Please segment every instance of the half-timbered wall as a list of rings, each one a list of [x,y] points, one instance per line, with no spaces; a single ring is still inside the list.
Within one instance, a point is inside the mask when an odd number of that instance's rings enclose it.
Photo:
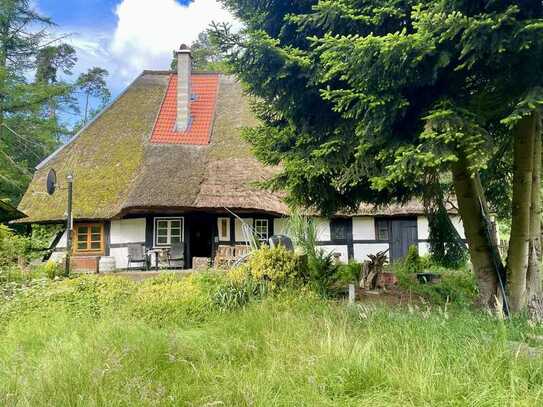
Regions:
[[[327,253],[333,253],[338,255],[341,261],[346,262],[352,259],[359,261],[364,261],[368,259],[367,255],[390,249],[390,240],[379,240],[376,231],[376,219],[392,220],[399,218],[389,217],[356,216],[358,217],[328,219],[320,217],[314,218],[317,230],[318,245]],[[147,215],[143,217],[115,220],[106,223],[107,238],[105,255],[115,258],[116,269],[124,269],[127,265],[128,243],[142,243],[149,249],[154,247],[154,230],[155,218],[162,215]],[[208,217],[213,241],[211,257],[215,253],[218,245],[230,245],[243,244],[246,239],[240,220],[229,214],[206,215],[189,213],[174,215],[179,217],[183,217],[185,226],[184,237],[187,258],[186,265],[190,267],[191,250],[190,252],[191,238],[190,228],[193,224],[193,217]],[[241,217],[249,226],[254,227],[256,219],[268,219],[268,236],[276,234],[287,234],[288,219],[269,215],[249,214]],[[423,216],[407,218],[413,219],[416,224],[416,240],[420,255],[429,253],[429,229],[427,219]],[[58,243],[51,259],[58,260],[64,255],[66,244],[65,233]],[[451,219],[463,239],[464,233],[460,217],[453,215]],[[222,225],[220,219],[226,219],[226,224]],[[222,226],[221,237],[219,237],[219,228]]]

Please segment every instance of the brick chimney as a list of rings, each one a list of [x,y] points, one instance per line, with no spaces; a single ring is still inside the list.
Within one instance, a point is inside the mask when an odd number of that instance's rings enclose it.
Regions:
[[[177,59],[177,107],[176,130],[178,132],[184,132],[189,128],[191,120],[191,115],[190,104],[192,95],[191,86],[192,61],[191,50],[187,45],[182,44],[179,50],[175,52]]]

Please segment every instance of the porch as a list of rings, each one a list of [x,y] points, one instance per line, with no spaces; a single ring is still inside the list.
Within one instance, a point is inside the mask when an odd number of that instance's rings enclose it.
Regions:
[[[184,270],[220,265],[224,262],[231,262],[232,258],[248,253],[250,240],[254,237],[265,241],[274,233],[274,216],[270,214],[242,212],[239,217],[227,212],[210,213],[200,212],[157,212],[139,215],[133,214],[125,218],[93,223],[76,222],[74,225],[72,263],[74,268],[89,272],[106,271],[137,271],[152,273],[169,269]]]

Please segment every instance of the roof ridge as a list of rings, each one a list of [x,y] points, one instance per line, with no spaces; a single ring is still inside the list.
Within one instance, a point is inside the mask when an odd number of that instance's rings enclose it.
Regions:
[[[192,75],[215,75],[232,76],[236,76],[235,74],[231,74],[218,71],[200,71],[196,70],[198,71],[192,71]],[[150,69],[152,70],[144,70],[143,73],[144,74],[168,75],[172,74],[173,75],[177,75],[177,71],[169,70],[154,70]]]

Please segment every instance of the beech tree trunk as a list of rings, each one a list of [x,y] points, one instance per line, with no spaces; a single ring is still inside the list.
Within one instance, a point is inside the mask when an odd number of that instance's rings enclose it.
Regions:
[[[507,262],[507,267],[509,275],[509,290],[510,308],[512,312],[519,312],[526,306],[527,292],[527,275],[529,259],[532,193],[535,131],[536,115],[532,113],[518,122],[513,131],[514,144],[513,161],[513,187],[512,210],[512,223]]]
[[[468,163],[465,158],[461,157],[452,167],[453,182],[458,203],[458,207],[463,224],[468,245],[471,261],[477,281],[479,290],[479,296],[477,300],[477,305],[484,308],[494,308],[496,304],[496,298],[498,291],[497,260],[494,256],[495,251],[488,236],[487,223],[484,217],[485,200],[478,187],[476,177],[470,172]]]
[[[527,300],[530,301],[534,295],[539,295],[541,291],[541,276],[540,272],[541,256],[541,170],[542,148],[541,144],[542,140],[541,135],[541,116],[539,112],[535,112],[535,128],[533,156],[533,166],[531,190],[530,228],[529,258],[528,265],[526,286],[527,292]]]

